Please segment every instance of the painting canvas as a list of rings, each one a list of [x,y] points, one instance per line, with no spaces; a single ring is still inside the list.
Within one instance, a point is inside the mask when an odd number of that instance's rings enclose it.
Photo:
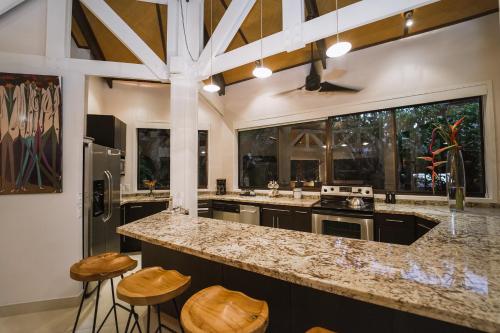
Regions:
[[[50,193],[57,193],[62,192],[62,108],[61,79],[57,76],[32,75],[0,73],[0,195],[17,194]]]

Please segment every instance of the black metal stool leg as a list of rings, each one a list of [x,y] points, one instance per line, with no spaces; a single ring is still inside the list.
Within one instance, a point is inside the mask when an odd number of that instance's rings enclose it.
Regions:
[[[111,282],[111,288],[112,294],[113,308],[115,320],[116,333],[119,333],[118,323],[116,307],[115,294],[114,289],[114,285],[112,277],[110,280]]]
[[[85,282],[84,285],[84,289],[79,307],[76,319],[74,324],[73,331],[71,332],[75,333],[78,323],[82,308],[86,294],[88,286],[88,282]]]
[[[130,322],[133,312],[134,306],[131,306],[131,310],[130,310],[126,325],[125,332],[126,333],[128,332],[128,330]]]
[[[148,304],[147,309],[147,331],[145,332],[149,333],[150,331],[150,307]]]
[[[160,305],[158,303],[156,306],[157,310],[158,324],[159,325],[158,329],[160,333],[161,333],[162,329],[161,330],[162,325],[161,327],[160,309]]]
[[[94,314],[93,325],[92,333],[95,333],[97,316],[98,311],[98,307],[100,294],[101,281],[98,281],[97,292],[95,304]]]
[[[179,325],[180,328],[182,333],[184,333],[183,327],[182,327],[180,315],[178,306],[177,305],[175,298],[172,299],[173,302],[177,317]]]

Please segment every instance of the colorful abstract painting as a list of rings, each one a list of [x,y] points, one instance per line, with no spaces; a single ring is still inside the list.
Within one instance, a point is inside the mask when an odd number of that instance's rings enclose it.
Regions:
[[[0,73],[0,195],[44,193],[57,193],[62,192],[62,108],[61,81],[59,77],[55,76],[32,75]]]

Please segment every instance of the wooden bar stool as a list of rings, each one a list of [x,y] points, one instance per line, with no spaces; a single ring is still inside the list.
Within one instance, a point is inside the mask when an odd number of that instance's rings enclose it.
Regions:
[[[211,286],[196,293],[186,302],[181,312],[181,322],[182,326],[187,333],[263,333],[267,328],[269,317],[269,311],[267,303],[264,301],[254,299],[240,292],[228,290],[220,286]]]
[[[94,313],[92,333],[96,332],[96,323],[98,308],[101,283],[108,279],[111,281],[111,287],[113,304],[98,329],[98,333],[113,310],[114,311],[115,323],[117,333],[118,333],[118,322],[117,318],[116,307],[121,305],[115,302],[115,298],[113,280],[114,277],[120,276],[133,269],[137,266],[137,261],[125,255],[118,253],[110,252],[88,257],[72,265],[70,269],[70,278],[84,283],[84,290],[73,329],[74,333],[76,330],[84,301],[87,296],[87,291],[89,282],[98,282]]]
[[[305,333],[335,333],[335,332],[319,327],[314,327],[310,329]]]
[[[165,270],[160,267],[149,267],[141,270],[123,279],[117,286],[117,295],[119,299],[128,303],[131,305],[131,312],[128,318],[125,331],[127,333],[132,314],[134,314],[135,322],[131,329],[132,332],[136,324],[140,332],[140,327],[134,309],[135,306],[147,306],[147,333],[150,329],[150,310],[151,306],[156,306],[159,327],[156,331],[161,332],[162,326],[160,316],[160,304],[172,300],[179,320],[179,310],[175,298],[184,292],[190,286],[191,276],[185,276],[174,270]]]

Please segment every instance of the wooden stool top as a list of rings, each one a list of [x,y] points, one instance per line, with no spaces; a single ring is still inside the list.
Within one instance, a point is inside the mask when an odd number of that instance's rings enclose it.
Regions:
[[[191,280],[191,276],[185,276],[174,270],[165,270],[160,267],[149,267],[141,270],[127,277],[120,281],[117,287],[117,294],[118,298],[132,305],[146,306],[147,305],[154,305],[166,302],[176,297],[184,292],[189,287]]]
[[[335,332],[319,327],[314,327],[310,329],[305,333],[335,333]]]
[[[181,322],[184,329],[187,333],[260,333],[264,333],[268,325],[269,313],[268,304],[264,301],[253,299],[242,293],[228,290],[220,286],[213,286],[202,290],[192,296],[185,304],[181,312]]]
[[[112,252],[108,253],[105,253],[85,258],[71,266],[70,271],[70,277],[75,280],[84,282],[93,281],[100,281],[119,276],[124,273],[135,268],[137,265],[137,261],[132,259],[128,256],[117,253]]]

